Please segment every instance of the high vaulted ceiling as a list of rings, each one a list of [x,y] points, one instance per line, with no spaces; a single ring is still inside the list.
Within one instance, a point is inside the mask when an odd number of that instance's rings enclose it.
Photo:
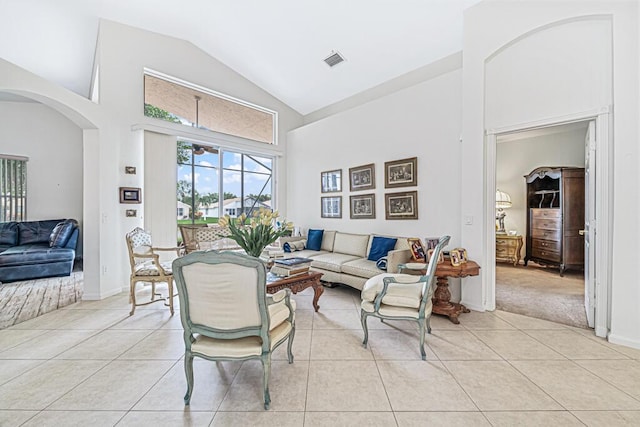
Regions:
[[[0,57],[88,98],[99,22],[102,18],[190,41],[302,114],[310,113],[449,55],[462,49],[463,11],[480,0],[172,0],[0,0]],[[337,49],[347,61],[330,69],[322,60]]]

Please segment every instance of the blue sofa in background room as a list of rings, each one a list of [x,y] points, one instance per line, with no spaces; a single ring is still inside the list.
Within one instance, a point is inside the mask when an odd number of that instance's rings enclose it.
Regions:
[[[49,220],[0,223],[0,282],[9,282],[47,277],[68,276],[72,273],[78,239],[79,230],[77,221],[73,219],[61,219],[57,220]]]

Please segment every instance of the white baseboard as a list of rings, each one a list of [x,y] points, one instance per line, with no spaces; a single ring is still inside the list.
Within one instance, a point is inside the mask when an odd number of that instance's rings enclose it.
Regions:
[[[116,288],[103,293],[98,294],[90,293],[84,293],[82,299],[83,300],[101,300],[109,297],[115,295],[119,294],[124,291],[121,289]]]
[[[459,303],[463,305],[467,308],[474,311],[482,312],[486,311],[484,307],[482,306],[470,303],[467,303],[462,301]]]
[[[633,348],[640,349],[640,341],[630,339],[613,334],[608,335],[608,341],[612,343],[621,345]]]

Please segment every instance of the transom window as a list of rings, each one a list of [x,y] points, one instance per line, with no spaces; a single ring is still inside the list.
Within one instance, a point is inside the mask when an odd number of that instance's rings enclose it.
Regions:
[[[185,83],[181,84],[166,77],[161,77],[148,73],[144,75],[144,93],[145,115],[201,129],[214,131],[269,144],[275,144],[275,127],[276,113],[272,111],[238,100],[210,90]],[[165,111],[166,115],[159,115],[157,111]]]

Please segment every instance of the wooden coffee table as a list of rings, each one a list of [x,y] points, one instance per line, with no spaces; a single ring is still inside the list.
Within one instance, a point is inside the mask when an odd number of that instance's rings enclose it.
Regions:
[[[324,291],[324,288],[320,281],[320,279],[323,273],[308,271],[310,272],[290,277],[280,277],[270,273],[267,274],[267,292],[272,294],[288,287],[294,295],[295,294],[312,286],[314,291],[313,306],[316,312],[319,310],[318,300]]]

